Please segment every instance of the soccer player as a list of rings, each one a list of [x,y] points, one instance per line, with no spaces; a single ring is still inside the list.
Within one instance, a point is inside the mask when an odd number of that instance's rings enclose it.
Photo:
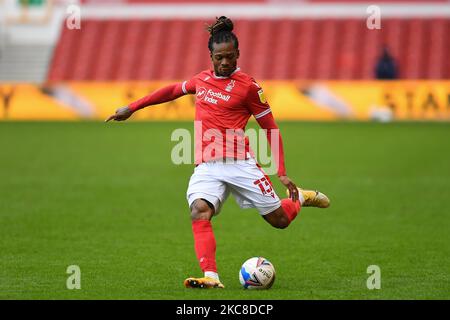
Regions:
[[[256,208],[261,216],[271,225],[276,228],[284,229],[293,221],[302,207],[310,206],[324,208],[329,207],[329,200],[322,192],[299,189],[287,175],[285,165],[282,139],[268,103],[261,88],[252,77],[244,73],[236,66],[239,56],[238,39],[233,32],[233,22],[225,17],[220,17],[208,29],[210,36],[208,44],[213,70],[202,71],[189,80],[162,88],[118,110],[106,120],[122,121],[127,119],[136,111],[147,106],[163,103],[187,94],[196,94],[195,134],[196,140],[196,167],[190,179],[187,195],[191,216],[195,251],[204,276],[199,278],[189,278],[184,281],[184,285],[189,288],[224,288],[217,271],[216,260],[216,243],[211,222],[212,217],[218,214],[229,193],[232,193],[241,208]],[[273,188],[269,178],[255,161],[253,154],[249,147],[249,142],[243,133],[249,119],[252,115],[266,133],[277,168],[280,181],[287,189],[288,198],[280,200]],[[214,133],[215,139],[205,139],[203,133]],[[218,143],[219,137],[225,137],[226,142]],[[217,143],[214,148],[210,148],[211,140]],[[230,138],[230,129],[234,133]]]

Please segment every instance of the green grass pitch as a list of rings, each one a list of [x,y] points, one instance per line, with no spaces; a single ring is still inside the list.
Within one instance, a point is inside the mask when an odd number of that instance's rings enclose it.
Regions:
[[[225,290],[201,290],[185,289],[182,284],[185,277],[201,275],[194,252],[190,218],[185,196],[188,181],[193,169],[192,165],[177,166],[171,163],[170,152],[175,143],[170,140],[171,131],[181,127],[192,129],[192,123],[125,122],[121,123],[83,122],[54,123],[24,122],[1,122],[0,131],[0,299],[450,299],[450,125],[446,123],[311,123],[279,122],[284,141],[288,174],[300,186],[319,189],[328,194],[332,202],[330,209],[304,208],[294,222],[285,230],[274,229],[261,218],[255,210],[241,210],[230,197],[220,215],[212,220],[217,242],[217,263]],[[252,256],[265,256],[275,265],[277,276],[273,289],[265,291],[251,291],[240,288],[238,271],[243,261]],[[81,270],[81,290],[67,290],[68,265],[78,265]],[[366,284],[370,264],[381,268],[381,290],[368,290]],[[277,178],[272,177],[278,195],[285,195]]]

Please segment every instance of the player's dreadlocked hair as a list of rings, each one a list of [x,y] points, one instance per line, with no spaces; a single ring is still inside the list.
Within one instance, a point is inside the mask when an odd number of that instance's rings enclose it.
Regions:
[[[207,27],[208,32],[210,33],[210,37],[208,43],[208,47],[211,53],[213,50],[213,43],[221,43],[233,41],[236,49],[238,49],[238,44],[239,46],[238,40],[236,36],[232,31],[234,26],[232,21],[228,18],[224,16],[220,16],[222,17],[217,18],[215,23]]]

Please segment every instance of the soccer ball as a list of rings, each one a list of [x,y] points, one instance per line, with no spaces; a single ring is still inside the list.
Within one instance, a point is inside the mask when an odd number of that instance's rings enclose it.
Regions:
[[[242,286],[246,289],[269,289],[273,285],[275,278],[275,271],[274,267],[270,261],[262,257],[253,257],[244,262],[239,273],[239,279]]]

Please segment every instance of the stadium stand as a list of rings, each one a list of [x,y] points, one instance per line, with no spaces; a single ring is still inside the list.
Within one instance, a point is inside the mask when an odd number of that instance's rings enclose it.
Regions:
[[[356,18],[308,19],[242,19],[234,20],[242,54],[240,64],[242,68],[259,79],[373,79],[376,60],[383,45],[387,45],[398,62],[401,79],[450,79],[450,61],[446,54],[450,49],[450,18],[384,18],[382,30],[370,30],[365,27],[365,20]],[[207,49],[207,33],[203,31],[206,19],[155,19],[149,20],[119,19],[83,20],[83,32],[63,28],[48,74],[48,80],[134,80],[157,79],[186,79],[198,71],[210,67]]]
[[[320,80],[366,80],[375,78],[374,70],[378,56],[386,44],[399,66],[399,79],[450,79],[450,61],[447,57],[450,47],[450,0],[378,0],[382,10],[381,29],[370,30],[366,27],[367,3],[362,0],[275,0],[227,0],[225,5],[213,0],[184,1],[180,0],[78,0],[32,1],[41,4],[41,12],[36,18],[31,9],[38,10],[36,4],[28,11],[18,5],[27,1],[8,0],[0,3],[0,81],[29,81],[34,82],[80,80],[164,80],[185,79],[210,66],[207,45],[208,34],[204,31],[205,23],[212,21],[216,15],[225,14],[233,19],[242,54],[239,63],[242,68],[259,79],[293,80],[297,79]],[[81,29],[66,28],[67,8],[73,2],[82,6]],[[24,12],[29,15],[24,21]]]
[[[323,120],[348,119],[383,121],[400,120],[449,120],[450,43],[450,0],[399,0],[394,4],[379,0],[381,23],[371,29],[368,23],[371,15],[368,4],[353,0],[348,3],[336,0],[248,0],[229,0],[226,5],[213,0],[199,0],[192,4],[179,0],[81,0],[33,1],[33,8],[23,5],[26,1],[7,0],[0,3],[0,97],[3,103],[4,119],[104,119],[110,115],[114,107],[124,105],[169,83],[186,79],[211,66],[207,43],[206,23],[212,23],[215,17],[225,15],[233,19],[241,50],[240,67],[263,85],[271,102],[271,108],[280,120]],[[195,111],[192,96],[187,96],[167,104],[166,108],[157,108],[137,114],[136,120],[192,119]],[[398,68],[394,82],[375,79],[377,63],[384,47],[389,49]]]

